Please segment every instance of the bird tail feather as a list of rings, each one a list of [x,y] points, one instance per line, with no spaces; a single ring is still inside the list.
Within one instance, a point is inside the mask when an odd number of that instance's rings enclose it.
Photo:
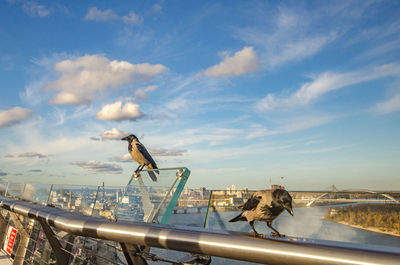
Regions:
[[[155,182],[157,181],[157,178],[154,172],[152,171],[148,171],[148,173],[151,179]]]
[[[147,167],[145,168],[150,169],[158,169],[157,166],[152,166],[154,165],[150,164],[145,166]],[[155,173],[160,174],[159,170],[154,170],[154,172],[157,172]]]
[[[244,217],[240,214],[239,215],[228,221],[230,222],[245,221],[246,221],[246,218]]]

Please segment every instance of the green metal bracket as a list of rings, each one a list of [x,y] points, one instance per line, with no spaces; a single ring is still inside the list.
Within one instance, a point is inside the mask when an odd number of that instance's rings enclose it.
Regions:
[[[208,220],[209,210],[211,205],[213,193],[212,189],[210,192],[208,203],[206,214],[203,226],[205,228],[207,228],[207,224]]]
[[[174,209],[183,190],[190,175],[190,170],[186,168],[183,171],[180,176],[180,180],[176,189],[168,205],[160,223],[163,224],[167,224]]]

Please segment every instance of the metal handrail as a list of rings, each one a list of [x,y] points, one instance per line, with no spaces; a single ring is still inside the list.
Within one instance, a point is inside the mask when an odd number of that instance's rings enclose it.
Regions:
[[[248,234],[228,231],[219,231],[188,227],[173,227],[166,225],[122,221],[114,222],[105,219],[83,215],[56,208],[49,207],[7,198],[0,196],[0,207],[13,212],[45,223],[50,226],[75,235],[90,237],[128,244],[139,245],[207,255],[245,261],[270,264],[285,264],[289,265],[304,264],[340,264],[371,265],[382,264],[389,265],[400,264],[400,253],[391,248],[384,250],[373,249],[363,245],[333,242],[291,238],[282,239],[260,238],[251,237]]]

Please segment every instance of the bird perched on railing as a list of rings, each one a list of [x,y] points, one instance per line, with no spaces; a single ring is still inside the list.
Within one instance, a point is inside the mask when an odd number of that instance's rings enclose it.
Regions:
[[[270,235],[277,237],[284,237],[285,235],[280,234],[277,230],[272,227],[273,220],[277,218],[285,209],[293,216],[292,203],[292,199],[290,195],[286,190],[280,189],[275,189],[273,190],[264,190],[255,192],[246,202],[245,204],[238,207],[242,209],[242,211],[239,215],[229,221],[229,222],[246,221],[249,223],[254,232],[254,236],[262,236],[254,229],[254,221],[262,221],[266,222],[267,226],[274,231]]]
[[[157,165],[147,150],[144,146],[138,139],[135,135],[131,134],[131,135],[125,137],[120,140],[124,140],[128,141],[129,145],[128,146],[128,150],[133,159],[139,163],[139,167],[135,170],[135,173],[139,173],[145,166],[148,169],[158,169]],[[154,170],[156,171],[148,171],[148,173],[150,177],[153,181],[157,181],[157,177],[155,173],[159,174],[159,170]]]

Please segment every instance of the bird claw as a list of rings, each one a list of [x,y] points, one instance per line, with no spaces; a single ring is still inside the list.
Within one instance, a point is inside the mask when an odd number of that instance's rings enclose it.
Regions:
[[[265,235],[257,233],[253,231],[249,233],[251,234],[251,235],[255,237],[262,237]]]
[[[271,232],[271,236],[276,237],[284,238],[285,236],[286,235],[274,232]]]

